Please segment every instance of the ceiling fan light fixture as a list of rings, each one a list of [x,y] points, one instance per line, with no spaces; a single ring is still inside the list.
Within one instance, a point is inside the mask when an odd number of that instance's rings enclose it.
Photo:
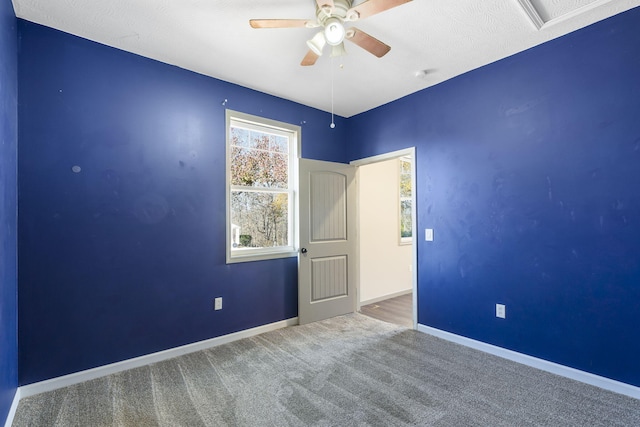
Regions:
[[[336,46],[343,42],[345,35],[345,29],[342,23],[339,19],[335,18],[331,18],[327,20],[325,25],[324,34],[326,41],[329,45]]]
[[[344,44],[345,43],[340,43],[339,45],[333,46],[332,45],[332,49],[330,57],[337,57],[342,56],[347,54]]]
[[[381,58],[389,52],[391,47],[367,33],[352,26],[345,28],[345,22],[358,21],[410,2],[413,0],[315,0],[315,20],[303,19],[250,19],[249,23],[252,28],[315,28],[320,27],[320,32],[307,41],[308,50],[300,64],[304,66],[314,65],[316,61],[322,54],[324,48],[328,43],[332,48],[330,53],[332,57],[345,55],[344,38],[348,40],[376,57]]]
[[[307,45],[311,51],[313,51],[316,55],[321,56],[323,49],[326,44],[325,36],[323,31],[319,31],[321,32],[316,33],[312,39],[307,41]]]

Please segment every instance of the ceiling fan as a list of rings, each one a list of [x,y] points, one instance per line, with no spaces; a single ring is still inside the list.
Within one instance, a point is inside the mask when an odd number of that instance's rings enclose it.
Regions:
[[[344,23],[360,20],[408,2],[413,0],[367,0],[357,5],[352,7],[353,0],[316,0],[316,20],[292,19],[250,19],[250,25],[254,28],[294,28],[299,27],[314,28],[323,27],[307,44],[309,50],[300,64],[306,66],[313,65],[322,54],[326,44],[330,45],[332,50],[331,57],[340,56],[346,54],[343,40],[349,40],[379,58],[388,53],[391,47],[355,27],[345,28]]]

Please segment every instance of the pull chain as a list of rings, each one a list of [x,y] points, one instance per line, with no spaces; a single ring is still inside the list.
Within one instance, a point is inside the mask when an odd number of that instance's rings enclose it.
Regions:
[[[330,128],[335,128],[334,117],[334,57],[331,57],[331,121]]]

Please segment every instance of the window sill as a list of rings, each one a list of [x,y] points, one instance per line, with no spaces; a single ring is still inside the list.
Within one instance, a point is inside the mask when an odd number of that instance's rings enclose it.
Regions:
[[[239,254],[237,253],[232,255],[228,253],[226,263],[228,264],[248,262],[269,260],[287,258],[295,257],[298,255],[298,251],[292,250],[287,250],[287,251],[259,253],[255,253]]]

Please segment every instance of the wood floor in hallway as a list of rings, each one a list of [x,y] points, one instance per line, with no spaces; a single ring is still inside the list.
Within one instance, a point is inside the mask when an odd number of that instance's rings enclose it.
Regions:
[[[361,313],[379,320],[411,328],[413,327],[413,300],[412,293],[407,294],[381,301],[367,305],[361,307]]]

